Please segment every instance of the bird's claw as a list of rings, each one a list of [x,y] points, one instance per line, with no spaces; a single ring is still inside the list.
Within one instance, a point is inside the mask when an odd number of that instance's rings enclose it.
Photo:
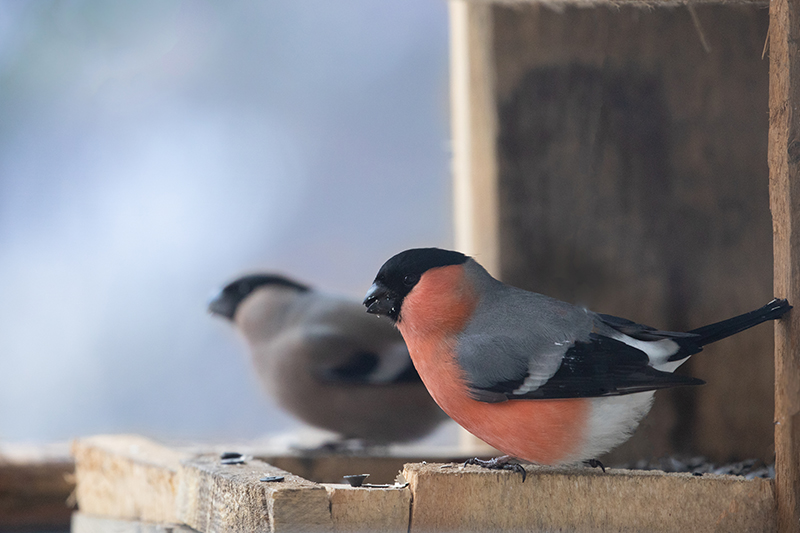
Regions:
[[[599,468],[603,471],[601,472],[605,473],[605,468],[603,464],[599,460],[595,459],[590,459],[584,462],[587,466],[594,468],[600,467]]]
[[[521,474],[523,483],[525,482],[527,473],[524,467],[518,463],[510,462],[508,455],[488,460],[482,460],[476,457],[469,459],[464,462],[464,466],[470,465],[474,465],[493,470],[510,470]]]

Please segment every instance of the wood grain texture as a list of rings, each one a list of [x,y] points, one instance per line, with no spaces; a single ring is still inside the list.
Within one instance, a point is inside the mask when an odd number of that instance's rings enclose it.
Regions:
[[[605,474],[594,469],[568,470],[527,466],[528,479],[523,483],[519,474],[506,471],[501,472],[469,467],[409,464],[404,471],[412,492],[411,532],[490,531],[561,531],[584,532],[606,531],[627,532],[766,532],[775,530],[775,503],[772,481],[760,479],[747,481],[739,477],[707,475],[700,477],[690,475],[640,471],[608,470]]]
[[[334,532],[341,533],[373,532],[398,533],[404,533],[408,532],[411,501],[411,489],[404,488],[353,487],[341,484],[325,484],[329,496],[331,517]]]
[[[162,446],[140,436],[128,435],[104,435],[75,440],[71,451],[75,460],[76,498],[82,512],[94,515],[151,522],[178,523],[176,502],[180,461],[186,457],[185,453]]]
[[[642,10],[631,6],[550,9],[537,4],[502,5],[492,7],[495,90],[496,97],[501,276],[504,282],[665,329],[691,329],[760,307],[772,298],[771,227],[767,178],[768,64],[761,57],[768,26],[767,10],[750,6],[695,6],[703,38],[686,8]],[[761,326],[707,347],[679,371],[705,379],[707,386],[658,392],[654,409],[631,441],[605,460],[615,462],[682,452],[704,455],[717,462],[748,458],[773,461],[773,340],[769,326]]]
[[[497,130],[496,115],[493,111],[494,95],[494,67],[491,61],[492,19],[490,6],[469,4],[460,0],[453,0],[449,3],[450,23],[450,45],[451,103],[453,158],[454,233],[455,247],[464,253],[475,256],[488,271],[497,274],[499,264],[499,230],[497,178],[497,160],[495,139]]]
[[[217,454],[186,459],[181,465],[180,484],[178,495],[178,520],[200,531],[207,532],[328,532],[332,530],[332,526],[328,495],[324,487],[258,460],[253,459],[238,465],[222,465]],[[259,482],[263,476],[284,476],[284,482]]]
[[[796,0],[777,0],[770,3],[770,89],[769,98],[770,112],[769,135],[770,202],[773,218],[774,268],[774,285],[776,295],[787,298],[796,308],[800,301],[800,118],[796,108],[800,103],[800,54],[797,46],[800,35],[800,3]],[[800,316],[796,309],[775,325],[775,415],[776,485],[779,531],[800,531],[800,409]]]

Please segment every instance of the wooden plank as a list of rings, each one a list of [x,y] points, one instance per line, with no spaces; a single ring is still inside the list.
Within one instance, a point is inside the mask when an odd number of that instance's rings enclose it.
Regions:
[[[247,532],[260,531],[281,532],[332,531],[332,525],[327,492],[323,487],[261,461],[254,459],[238,465],[222,465],[218,455],[208,455],[185,460],[181,466],[180,483],[178,498],[178,521],[203,532]],[[283,482],[260,482],[263,476],[284,476]]]
[[[178,474],[181,460],[187,457],[185,453],[162,446],[142,437],[131,435],[105,435],[76,440],[71,450],[75,459],[76,497],[79,507],[83,512],[95,515],[152,522],[179,522],[176,510],[176,499],[178,487]]]
[[[748,480],[733,476],[674,474],[646,471],[576,469],[572,470],[527,466],[528,478],[523,484],[519,473],[491,471],[474,467],[411,464],[406,466],[404,473],[412,492],[411,532],[474,531],[526,531],[711,532],[766,532],[775,530],[775,501],[772,481],[763,479]]]
[[[71,522],[70,533],[197,533],[196,530],[182,524],[160,523],[145,522],[112,518],[94,516],[79,512],[74,512],[71,518]]]
[[[71,510],[68,500],[74,488],[74,464],[68,453],[68,445],[53,447],[36,446],[16,447],[12,449],[7,445],[0,448],[0,530],[67,527],[69,523]]]
[[[494,94],[491,48],[491,8],[485,5],[476,5],[460,0],[451,0],[449,4],[450,30],[451,116],[452,120],[454,220],[455,247],[464,253],[475,256],[488,271],[497,274],[499,265],[497,170],[495,141],[497,129],[496,116],[493,110]]]
[[[338,523],[337,530],[344,531],[358,519],[381,528],[407,529],[410,495],[408,490],[341,487],[341,491],[323,487],[251,456],[260,453],[282,463],[306,472],[340,481],[343,475],[358,473],[377,473],[368,480],[375,483],[377,477],[393,483],[405,458],[332,454],[304,454],[270,451],[256,446],[220,447],[211,454],[201,452],[210,448],[202,446],[178,449],[166,448],[141,437],[121,435],[92,437],[78,441],[72,446],[78,466],[78,500],[82,511],[93,515],[139,522],[184,523],[200,531],[245,531],[258,530],[281,531],[328,531]],[[220,450],[238,449],[246,454],[245,463],[236,465],[223,465],[220,460]],[[259,480],[266,475],[284,475],[284,482],[267,483]]]
[[[689,329],[757,308],[772,298],[772,237],[767,173],[768,63],[760,58],[769,24],[768,11],[751,6],[701,5],[694,9],[702,34],[688,9],[639,9],[632,5],[580,8],[570,4],[557,11],[542,5],[493,5],[492,27],[499,198],[501,277],[508,283],[665,329]],[[679,370],[707,380],[706,386],[657,392],[654,407],[634,437],[604,461],[611,463],[682,453],[700,454],[720,463],[747,458],[773,461],[773,337],[770,326],[761,326],[709,346]]]
[[[787,298],[797,307],[800,302],[800,191],[800,115],[796,111],[800,101],[800,52],[797,47],[800,37],[800,2],[796,0],[776,0],[770,3],[770,84],[769,101],[770,109],[769,144],[770,202],[773,219],[774,285],[776,295]],[[800,313],[795,309],[775,325],[775,417],[776,489],[779,531],[800,531],[800,399]]]
[[[343,533],[350,532],[367,531],[397,533],[404,533],[408,532],[411,501],[411,493],[409,488],[401,488],[353,487],[341,484],[324,484],[329,496],[331,517],[334,531]]]

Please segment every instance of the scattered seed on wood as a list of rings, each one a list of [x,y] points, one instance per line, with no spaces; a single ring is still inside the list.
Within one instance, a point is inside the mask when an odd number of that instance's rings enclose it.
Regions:
[[[774,465],[765,465],[761,462],[753,459],[722,465],[717,465],[700,456],[673,456],[650,460],[641,460],[636,462],[616,465],[620,468],[639,470],[661,470],[667,472],[685,472],[695,474],[713,474],[742,476],[747,479],[760,478],[774,478]]]

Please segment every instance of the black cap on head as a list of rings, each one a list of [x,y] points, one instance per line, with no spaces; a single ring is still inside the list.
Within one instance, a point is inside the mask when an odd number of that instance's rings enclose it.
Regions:
[[[208,309],[211,313],[219,315],[232,320],[239,305],[245,299],[257,288],[267,285],[276,285],[295,289],[302,292],[310,291],[309,287],[280,275],[264,274],[254,274],[241,277],[226,285],[209,303]]]
[[[380,269],[371,288],[363,302],[369,313],[389,316],[394,321],[399,320],[400,309],[404,298],[414,287],[425,272],[433,268],[464,264],[470,257],[458,252],[433,248],[418,248],[404,251],[397,254],[384,263]]]

